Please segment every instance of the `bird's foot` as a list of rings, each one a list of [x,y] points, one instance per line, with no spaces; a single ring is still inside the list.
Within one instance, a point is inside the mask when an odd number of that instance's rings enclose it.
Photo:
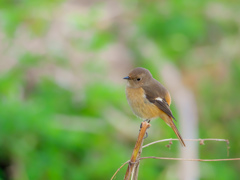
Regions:
[[[150,121],[151,120],[147,119],[142,122],[144,122],[150,123]],[[142,127],[142,123],[140,125],[140,130]]]
[[[148,137],[148,133],[146,132],[144,137],[142,138],[145,139]]]
[[[143,121],[149,123],[150,123],[151,120],[150,119],[146,119],[146,120]]]

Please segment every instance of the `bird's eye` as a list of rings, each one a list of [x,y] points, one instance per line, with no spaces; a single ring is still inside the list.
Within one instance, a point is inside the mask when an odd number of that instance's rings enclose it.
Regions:
[[[141,79],[142,78],[137,78],[137,81],[140,81]]]

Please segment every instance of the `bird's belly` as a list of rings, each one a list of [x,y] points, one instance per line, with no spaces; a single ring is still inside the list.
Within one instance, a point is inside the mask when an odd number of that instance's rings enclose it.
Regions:
[[[129,105],[130,105],[134,113],[139,117],[145,120],[146,119],[152,119],[160,116],[161,112],[161,110],[156,106],[152,103],[147,100],[144,94],[144,90],[141,88],[127,88],[126,91],[126,93]]]

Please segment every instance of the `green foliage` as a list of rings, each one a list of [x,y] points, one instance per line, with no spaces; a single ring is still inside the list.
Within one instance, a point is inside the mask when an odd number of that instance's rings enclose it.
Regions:
[[[60,123],[56,115],[60,114],[64,114],[70,117],[74,115],[80,115],[80,120],[86,116],[95,116],[102,117],[101,112],[105,106],[103,103],[114,104],[119,106],[119,97],[115,95],[119,94],[119,89],[107,87],[110,91],[106,91],[106,86],[99,84],[100,85],[89,86],[86,90],[86,99],[78,103],[74,102],[74,93],[61,87],[49,79],[44,79],[35,85],[34,89],[28,94],[24,95],[24,80],[21,76],[24,71],[16,76],[14,69],[3,77],[1,78],[0,82],[2,85],[0,89],[0,95],[2,100],[0,103],[1,112],[0,113],[0,125],[1,129],[0,134],[0,141],[2,152],[0,156],[0,160],[4,160],[6,157],[15,161],[20,161],[23,168],[27,176],[32,179],[104,179],[107,173],[111,176],[111,159],[115,159],[115,147],[111,145],[110,139],[103,139],[108,134],[107,130],[101,135],[93,133],[77,132],[55,127]],[[94,119],[88,124],[92,127],[95,124]],[[99,169],[104,162],[104,171]],[[91,173],[94,168],[96,173]],[[104,150],[109,148],[109,152]],[[119,164],[122,159],[118,159]],[[20,177],[25,174],[19,174]]]

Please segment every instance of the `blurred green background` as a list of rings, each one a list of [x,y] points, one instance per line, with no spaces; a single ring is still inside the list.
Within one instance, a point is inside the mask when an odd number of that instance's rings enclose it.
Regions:
[[[0,0],[0,180],[95,180],[109,179],[122,164],[129,159],[139,130],[140,120],[133,115],[127,103],[125,96],[125,83],[123,79],[132,68],[140,66],[147,68],[151,71],[156,79],[161,80],[159,76],[159,68],[165,63],[173,63],[181,73],[183,84],[194,93],[197,102],[199,122],[199,138],[225,138],[230,140],[230,157],[240,157],[240,120],[240,3],[236,0],[226,1],[190,0],[152,1],[142,0],[137,1],[55,0]],[[200,171],[199,180],[225,179],[239,179],[240,161],[230,162],[208,162],[200,163]],[[140,167],[139,179],[178,179],[174,172],[177,162],[160,160],[143,160]],[[226,144],[219,142],[209,142],[199,148],[199,158],[227,158]],[[161,120],[153,121],[146,143],[152,141],[171,137],[175,138],[174,134]],[[151,146],[145,150],[144,156],[157,156],[178,157],[178,146],[174,144],[170,150],[165,147],[166,143]],[[126,168],[123,168],[115,179],[123,179]],[[178,112],[173,100],[172,109],[177,119]]]

